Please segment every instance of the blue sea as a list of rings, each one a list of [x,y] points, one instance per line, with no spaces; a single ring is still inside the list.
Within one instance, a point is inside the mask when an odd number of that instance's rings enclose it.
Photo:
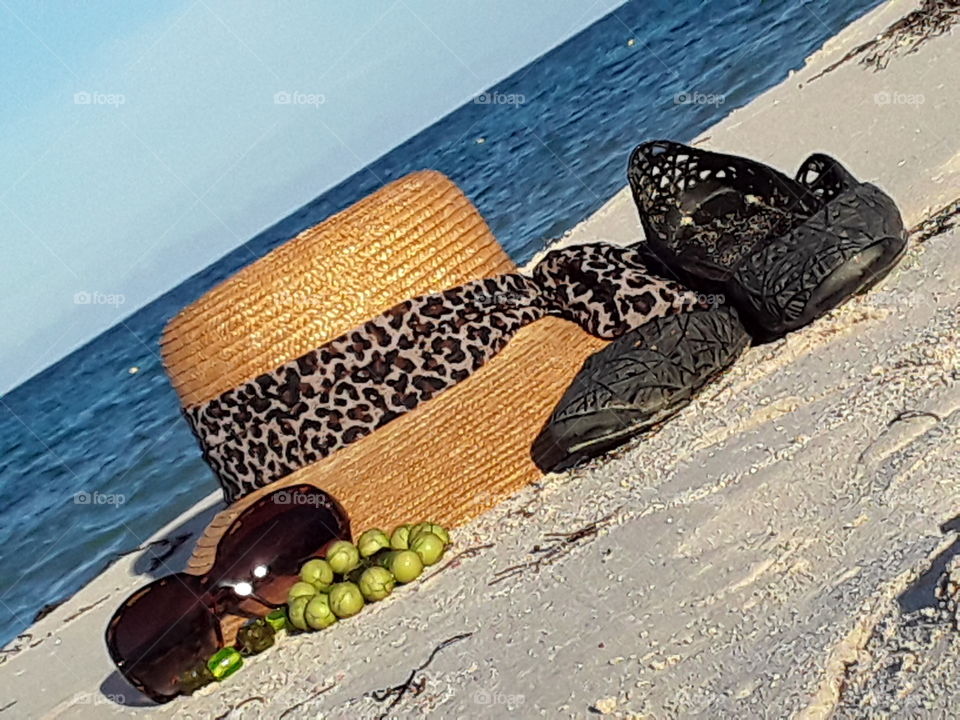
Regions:
[[[115,559],[218,488],[202,461],[160,363],[158,342],[164,323],[210,288],[291,237],[348,206],[390,180],[422,168],[437,168],[457,182],[484,214],[497,237],[519,263],[589,215],[625,185],[625,165],[630,150],[643,139],[664,138],[687,141],[783,79],[831,36],[876,5],[880,0],[633,0],[490,89],[483,101],[466,104],[250,240],[245,248],[227,255],[0,399],[0,645],[9,641],[30,624],[41,606],[68,598]]]

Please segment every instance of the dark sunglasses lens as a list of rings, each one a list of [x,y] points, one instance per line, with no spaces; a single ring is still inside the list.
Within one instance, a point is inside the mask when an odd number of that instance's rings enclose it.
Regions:
[[[157,702],[168,702],[180,692],[179,679],[181,674],[207,660],[220,646],[218,620],[203,601],[205,590],[200,577],[179,573],[153,582],[130,596],[116,612],[107,627],[106,640],[111,658],[128,681]]]
[[[287,590],[297,578],[301,564],[306,560],[317,555],[333,540],[350,539],[349,520],[344,510],[330,495],[310,485],[300,485],[270,493],[245,510],[230,526],[218,546],[216,563],[209,573],[216,582],[257,579],[256,590],[259,597],[270,603],[285,603]]]

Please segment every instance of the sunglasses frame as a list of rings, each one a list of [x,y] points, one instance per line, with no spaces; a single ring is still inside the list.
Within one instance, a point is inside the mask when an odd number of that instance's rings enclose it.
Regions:
[[[153,690],[127,667],[128,662],[117,647],[117,630],[127,610],[154,588],[182,577],[197,578],[200,584],[210,583],[203,593],[195,596],[198,603],[204,607],[210,615],[218,649],[225,647],[222,625],[223,615],[236,614],[247,618],[260,616],[239,606],[250,599],[268,609],[278,609],[285,604],[267,601],[256,593],[256,586],[251,582],[251,592],[236,593],[236,583],[226,578],[229,569],[218,573],[216,577],[212,577],[223,559],[219,543],[213,563],[206,573],[199,575],[183,572],[174,573],[157,579],[133,592],[122,602],[109,621],[105,633],[105,640],[110,657],[120,674],[136,689],[157,703],[166,703],[176,698],[181,692],[170,694]],[[327,545],[337,540],[351,540],[349,516],[336,499],[314,485],[303,483],[278,489],[263,496],[242,511],[228,526],[220,541],[238,531],[257,509],[269,503],[290,505],[291,510],[311,505],[330,513],[339,525],[336,529],[327,527],[330,535],[317,549],[301,561],[320,556]],[[297,502],[293,499],[307,493],[321,496],[321,502]],[[265,581],[272,577],[268,572],[258,580]],[[159,634],[154,644],[159,643],[164,634]],[[279,496],[286,496],[284,504],[279,502]],[[242,557],[232,564],[240,563]],[[283,518],[282,512],[276,517]]]

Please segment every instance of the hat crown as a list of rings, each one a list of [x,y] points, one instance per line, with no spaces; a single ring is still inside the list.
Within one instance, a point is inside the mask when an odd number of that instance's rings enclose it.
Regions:
[[[206,402],[253,378],[322,345],[407,298],[445,289],[475,279],[513,271],[517,268],[493,236],[484,219],[454,183],[437,171],[422,171],[403,177],[283,244],[203,295],[169,322],[161,340],[164,364],[185,408]]]

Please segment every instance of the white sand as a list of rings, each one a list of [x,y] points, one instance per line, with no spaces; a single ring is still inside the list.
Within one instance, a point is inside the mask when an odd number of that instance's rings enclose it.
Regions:
[[[440,651],[424,673],[424,692],[403,699],[391,716],[481,717],[585,717],[594,709],[620,717],[823,717],[832,709],[846,665],[859,658],[878,619],[897,617],[894,600],[956,536],[940,533],[939,525],[960,512],[960,261],[956,231],[912,247],[900,267],[878,288],[785,340],[750,350],[725,377],[656,434],[613,458],[563,476],[551,476],[457,533],[458,550],[491,541],[495,546],[321,634],[286,639],[220,686],[160,708],[135,706],[138,696],[114,674],[101,640],[105,623],[120,599],[148,578],[135,572],[136,555],[123,559],[29,631],[0,667],[0,718],[219,717],[289,717],[375,717],[388,706],[364,696],[403,681],[441,641],[464,632],[473,635]],[[877,182],[896,198],[910,226],[960,195],[960,135],[956,132],[960,35],[943,36],[876,73],[851,63],[800,89],[800,83],[916,6],[912,1],[892,0],[830,41],[805,69],[704,133],[706,147],[755,157],[790,172],[813,150],[836,154],[859,178]],[[573,530],[620,507],[612,522],[548,568],[491,586],[494,573],[529,558],[545,532]],[[565,241],[632,241],[640,235],[635,210],[623,191]],[[924,687],[909,717],[946,717],[950,698],[941,692],[956,675],[956,654],[942,687],[904,681],[898,688]],[[892,422],[904,409],[934,413]],[[922,105],[895,101],[896,95],[923,95]],[[179,569],[188,549],[183,547],[166,565]],[[892,103],[877,104],[876,93],[891,93]]]

